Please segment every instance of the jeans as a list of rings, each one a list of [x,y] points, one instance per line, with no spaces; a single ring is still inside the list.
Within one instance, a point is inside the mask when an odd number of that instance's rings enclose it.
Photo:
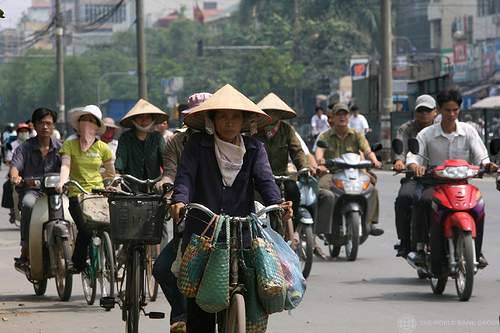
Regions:
[[[153,275],[159,284],[171,307],[170,320],[170,324],[181,321],[183,322],[187,322],[187,299],[179,290],[177,286],[177,279],[171,271],[171,267],[176,257],[176,253],[174,250],[174,240],[171,240],[161,252],[154,262],[153,271]]]
[[[19,200],[21,201],[21,226],[20,230],[21,234],[21,240],[20,245],[23,247],[29,248],[29,236],[30,222],[33,208],[35,204],[36,199],[44,195],[43,192],[35,191],[28,190]]]

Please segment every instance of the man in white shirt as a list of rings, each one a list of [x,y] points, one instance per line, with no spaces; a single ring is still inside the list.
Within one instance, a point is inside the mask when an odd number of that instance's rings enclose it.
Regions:
[[[406,163],[407,167],[414,172],[415,176],[420,177],[424,176],[426,161],[421,156],[428,158],[430,166],[437,166],[450,159],[465,159],[469,164],[478,165],[484,162],[484,167],[491,172],[497,171],[498,167],[495,163],[490,162],[487,150],[477,132],[471,125],[457,121],[462,100],[459,90],[448,88],[437,95],[438,111],[442,116],[442,120],[439,124],[435,124],[425,128],[418,133],[417,138],[419,145],[419,156],[408,152]],[[443,180],[429,179],[426,183],[419,200],[416,205],[414,222],[417,221],[417,252],[415,258],[416,264],[425,262],[424,242],[433,222],[431,218],[433,193],[436,186],[443,184]],[[486,266],[487,262],[481,251],[484,226],[484,215],[476,224],[476,256],[480,265]],[[440,260],[432,258],[433,267],[440,265]],[[440,245],[440,242],[434,243],[434,238],[431,233],[431,243]],[[439,268],[433,268],[435,274],[440,274]]]
[[[316,139],[318,135],[329,128],[328,117],[323,113],[323,109],[320,107],[316,107],[316,115],[314,115],[311,119],[312,136]]]
[[[355,105],[351,105],[351,117],[348,126],[365,134],[372,131],[369,127],[368,123],[365,117],[359,113],[359,107]]]

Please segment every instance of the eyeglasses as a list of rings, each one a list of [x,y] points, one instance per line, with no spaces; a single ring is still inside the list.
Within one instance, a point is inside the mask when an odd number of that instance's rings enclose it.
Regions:
[[[54,125],[54,123],[52,122],[47,122],[39,121],[38,120],[37,125],[40,125],[42,127],[50,127]]]
[[[430,113],[434,111],[434,109],[423,108],[419,108],[415,111],[418,113],[424,113],[422,112]]]
[[[79,121],[89,122],[95,124],[97,124],[97,120],[94,118],[80,118]]]

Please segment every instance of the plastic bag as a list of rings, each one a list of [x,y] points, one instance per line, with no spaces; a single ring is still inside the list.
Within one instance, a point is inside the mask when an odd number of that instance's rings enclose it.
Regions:
[[[297,255],[279,234],[270,227],[266,227],[262,229],[268,238],[275,246],[274,247],[278,254],[279,258],[285,278],[289,284],[287,289],[287,293],[284,310],[290,310],[295,309],[301,302],[306,290],[307,286],[306,280],[303,276],[300,261]]]

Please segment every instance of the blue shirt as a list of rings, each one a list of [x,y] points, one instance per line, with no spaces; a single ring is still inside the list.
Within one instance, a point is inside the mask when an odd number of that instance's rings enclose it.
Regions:
[[[44,160],[37,138],[36,137],[30,138],[24,142],[16,149],[11,162],[11,166],[16,168],[19,170],[19,174],[22,178],[37,177],[41,177],[45,174],[50,173],[60,173],[61,163],[61,158],[59,154],[59,151],[62,146],[62,143],[52,138],[50,142],[49,150]],[[26,188],[22,187],[16,187],[16,191],[22,196],[26,191]]]

